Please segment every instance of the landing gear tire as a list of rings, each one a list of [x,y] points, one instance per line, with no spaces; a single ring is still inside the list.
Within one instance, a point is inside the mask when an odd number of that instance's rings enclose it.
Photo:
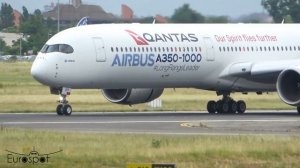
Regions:
[[[240,100],[237,102],[233,100],[230,96],[230,92],[217,92],[217,95],[223,95],[223,97],[222,99],[217,101],[218,102],[213,101],[209,101],[207,105],[207,111],[212,114],[212,113],[227,114],[234,114],[239,113],[241,114],[245,112],[246,110],[246,104],[244,101]],[[300,115],[300,107],[297,108],[297,109]]]
[[[232,99],[229,103],[229,113],[235,114],[237,111],[237,102],[236,102],[233,100]]]
[[[243,114],[246,110],[246,103],[243,101],[241,100],[237,102],[237,109],[238,113]]]
[[[63,105],[61,104],[59,104],[56,109],[57,115],[61,116],[61,115],[65,114],[63,112]]]
[[[209,101],[207,104],[207,111],[211,114],[215,114],[217,111],[217,103],[214,101]]]
[[[72,113],[72,107],[68,104],[64,105],[63,104],[62,110],[63,108],[63,114],[67,116],[70,116]]]
[[[218,104],[217,107],[217,109],[218,113],[223,114],[225,114],[229,112],[229,106],[228,102],[221,100],[219,100],[217,104]]]
[[[297,111],[299,115],[300,113],[300,107],[297,107]]]

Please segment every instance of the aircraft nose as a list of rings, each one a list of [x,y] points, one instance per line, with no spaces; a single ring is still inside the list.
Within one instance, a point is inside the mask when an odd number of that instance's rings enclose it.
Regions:
[[[34,62],[31,68],[31,74],[35,80],[39,81],[40,82],[42,78],[43,75],[42,74],[40,70],[39,65],[38,66],[36,62]]]
[[[47,77],[48,77],[46,68],[43,68],[43,64],[38,60],[35,60],[31,68],[31,75],[32,75],[34,79],[43,84],[47,84]]]

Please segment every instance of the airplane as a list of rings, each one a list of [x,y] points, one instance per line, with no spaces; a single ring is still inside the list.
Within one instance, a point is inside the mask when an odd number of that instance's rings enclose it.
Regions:
[[[164,88],[192,88],[215,91],[218,96],[223,96],[219,101],[212,100],[207,103],[207,112],[212,113],[245,113],[247,104],[242,100],[235,101],[229,94],[236,92],[246,93],[253,92],[260,94],[266,92],[277,92],[282,101],[297,108],[298,114],[300,112],[300,36],[298,32],[300,25],[294,24],[134,24],[103,24],[87,25],[70,28],[60,32],[49,39],[39,53],[32,66],[31,73],[34,78],[41,83],[50,87],[51,94],[61,95],[56,111],[58,115],[71,115],[73,109],[66,99],[72,89],[101,89],[104,96],[108,101],[118,104],[129,105],[148,102],[160,97],[163,92]]]

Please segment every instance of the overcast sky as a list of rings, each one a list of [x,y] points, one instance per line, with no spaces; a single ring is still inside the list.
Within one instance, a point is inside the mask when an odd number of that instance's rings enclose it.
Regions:
[[[225,15],[234,18],[244,15],[256,12],[264,12],[263,8],[261,5],[261,0],[184,0],[123,0],[82,0],[83,3],[92,4],[96,4],[102,6],[105,11],[110,12],[119,16],[121,12],[121,4],[126,4],[132,8],[135,15],[139,17],[144,16],[155,16],[156,14],[160,14],[164,16],[170,16],[174,13],[174,9],[179,7],[186,3],[190,4],[191,8],[205,15]],[[23,5],[32,13],[35,9],[44,9],[44,5],[48,5],[52,2],[57,3],[58,0],[4,0],[0,0],[1,3],[5,2],[9,4],[14,8],[21,11]],[[61,3],[69,3],[70,0],[59,0],[60,4]]]

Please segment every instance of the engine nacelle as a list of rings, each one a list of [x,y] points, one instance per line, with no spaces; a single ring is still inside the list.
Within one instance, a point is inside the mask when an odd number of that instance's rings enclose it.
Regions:
[[[300,104],[300,69],[295,67],[296,68],[293,68],[282,71],[278,77],[277,82],[277,90],[280,97],[284,102],[290,105],[297,106],[299,106]]]
[[[160,97],[163,92],[164,89],[156,89],[148,88],[146,89],[106,89],[102,90],[102,92],[106,99],[113,103],[129,105],[134,104],[144,103],[149,102],[159,97]]]

